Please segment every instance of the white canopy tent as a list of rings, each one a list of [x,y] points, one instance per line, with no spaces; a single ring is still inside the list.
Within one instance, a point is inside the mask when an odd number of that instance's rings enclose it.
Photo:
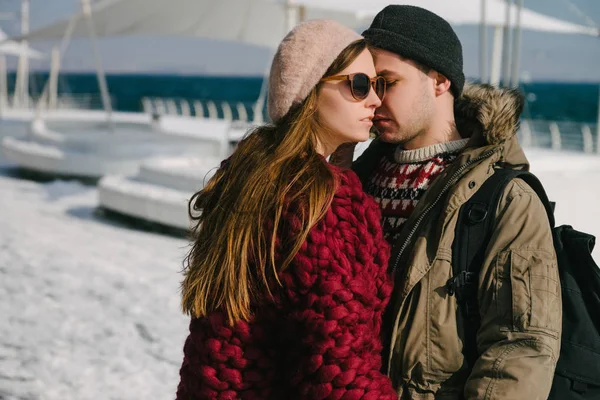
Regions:
[[[376,13],[389,4],[389,0],[297,0],[293,1],[257,0],[103,0],[94,6],[92,12],[96,33],[99,37],[108,36],[143,35],[171,35],[192,36],[224,40],[230,40],[262,46],[275,47],[289,28],[287,10],[290,6],[298,8],[302,14],[302,19],[327,18],[335,19],[353,28],[366,27]],[[458,0],[450,2],[435,0],[396,1],[396,3],[414,5],[429,9],[454,24],[480,24],[482,0]],[[564,21],[523,8],[521,15],[521,24],[523,29],[574,34],[599,35],[598,29]],[[32,31],[24,37],[14,38],[32,40],[55,39],[63,37],[72,19],[65,19]],[[505,3],[500,0],[486,0],[485,21],[490,26],[505,26]],[[88,35],[86,28],[80,24],[73,29],[72,37],[83,37]],[[85,16],[83,12],[72,17],[75,21],[82,20]],[[512,14],[516,15],[517,7],[512,5]]]
[[[364,21],[357,19],[356,13],[340,7],[332,10],[323,5],[316,7],[299,7],[294,3],[278,1],[259,0],[105,0],[95,4],[91,10],[95,28],[95,34],[99,37],[141,35],[157,35],[198,37],[239,42],[275,48],[293,24],[293,20],[297,19],[295,15],[290,16],[290,11],[303,13],[298,19],[331,18],[353,27]],[[74,20],[75,26],[70,34],[74,38],[88,36],[88,31],[84,25],[78,23],[86,18],[84,11],[69,18],[32,31],[28,35],[12,38],[16,40],[41,40],[62,38],[70,25]]]
[[[432,11],[455,25],[470,25],[479,24],[482,19],[482,0],[461,0],[451,1],[429,0],[399,0],[392,3],[418,6]],[[572,23],[555,18],[527,9],[522,9],[521,22],[523,29],[570,34],[580,34],[596,36],[600,34],[600,29]],[[357,19],[370,22],[373,16],[391,2],[387,0],[346,0],[342,1],[334,0],[297,0],[304,5],[316,8],[322,7],[332,10],[354,10]],[[501,0],[486,0],[485,13],[485,20],[488,25],[503,27],[506,23],[505,15],[506,3]],[[512,21],[517,13],[517,6],[511,4]]]

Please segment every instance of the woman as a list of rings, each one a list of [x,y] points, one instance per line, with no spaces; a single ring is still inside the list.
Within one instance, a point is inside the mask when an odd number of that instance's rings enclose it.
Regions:
[[[382,237],[379,209],[372,199],[365,195],[355,173],[328,165],[326,159],[341,143],[368,140],[374,113],[385,93],[385,80],[376,77],[373,60],[362,37],[334,21],[320,20],[298,25],[280,44],[272,65],[269,83],[269,111],[273,124],[258,128],[239,144],[236,150],[203,189],[193,196],[190,214],[198,221],[194,231],[194,244],[187,258],[182,300],[183,310],[191,315],[190,333],[186,341],[177,399],[285,399],[290,398],[331,399],[392,399],[396,397],[388,378],[380,373],[381,361],[379,335],[382,313],[391,293],[391,282],[386,272],[389,248]]]

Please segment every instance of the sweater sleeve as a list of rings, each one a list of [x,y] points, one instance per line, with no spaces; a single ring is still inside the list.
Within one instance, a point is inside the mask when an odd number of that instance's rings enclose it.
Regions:
[[[340,183],[330,209],[320,223],[313,228],[291,266],[281,274],[289,306],[288,323],[297,332],[293,336],[299,342],[289,344],[296,354],[287,365],[291,368],[290,383],[298,398],[325,399],[395,399],[397,396],[388,377],[381,373],[381,346],[380,333],[382,314],[391,293],[391,282],[387,273],[389,248],[381,233],[379,207],[362,191],[360,182],[355,173],[349,170],[339,171]]]
[[[264,339],[264,330],[259,326],[240,321],[233,326],[228,325],[224,312],[217,311],[204,318],[192,318],[190,324],[190,332],[184,344],[184,358],[180,371],[180,382],[177,388],[176,400],[226,400],[239,398],[243,392],[243,399],[256,400],[270,398],[272,390],[267,384],[273,381],[272,361],[259,345]]]

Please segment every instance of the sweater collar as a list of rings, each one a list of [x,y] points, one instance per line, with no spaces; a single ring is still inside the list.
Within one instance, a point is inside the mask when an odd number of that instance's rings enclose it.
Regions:
[[[404,150],[401,145],[397,147],[394,153],[394,160],[398,163],[414,163],[426,161],[431,159],[437,155],[445,153],[456,153],[462,150],[466,145],[469,140],[468,138],[454,141],[439,143],[413,150]]]

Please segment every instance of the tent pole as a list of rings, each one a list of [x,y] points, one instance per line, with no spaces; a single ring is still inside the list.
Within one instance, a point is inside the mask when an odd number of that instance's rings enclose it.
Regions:
[[[102,99],[103,106],[107,114],[107,121],[110,129],[114,132],[114,125],[112,115],[112,107],[105,74],[102,64],[102,60],[97,41],[94,24],[92,17],[92,14],[90,0],[82,0],[82,7],[91,41],[95,59],[97,77]]]
[[[502,77],[501,81],[503,86],[508,86],[510,83],[510,68],[511,62],[510,58],[511,54],[510,44],[511,32],[511,20],[513,0],[506,0],[506,8],[505,21],[503,41],[502,66]]]
[[[512,59],[511,82],[510,87],[519,87],[519,77],[520,73],[519,68],[521,45],[521,31],[522,33],[521,15],[523,7],[524,0],[517,0],[517,13],[515,26],[515,30],[513,38],[513,42],[512,51],[513,52]]]
[[[479,38],[480,50],[479,69],[480,67],[480,83],[487,83],[487,36],[486,13],[486,6],[487,0],[481,0],[481,17]]]

